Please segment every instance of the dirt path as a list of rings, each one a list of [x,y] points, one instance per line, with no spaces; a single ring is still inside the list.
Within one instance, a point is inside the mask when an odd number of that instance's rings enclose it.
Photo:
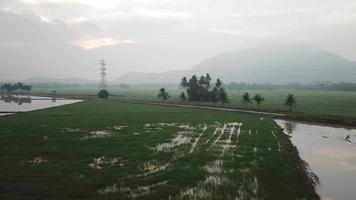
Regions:
[[[121,102],[130,103],[142,104],[153,105],[166,106],[175,107],[192,108],[210,110],[222,111],[231,112],[248,113],[253,114],[264,115],[276,117],[281,117],[285,116],[285,114],[269,112],[255,111],[239,109],[229,108],[210,107],[208,106],[189,105],[183,104],[175,104],[171,103],[157,102],[139,101],[135,100],[122,100],[114,99]]]

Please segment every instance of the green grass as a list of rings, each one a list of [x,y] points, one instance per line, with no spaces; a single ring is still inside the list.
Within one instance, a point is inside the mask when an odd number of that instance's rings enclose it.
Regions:
[[[90,101],[60,107],[9,116],[0,118],[0,199],[155,199],[194,199],[194,195],[206,199],[243,199],[269,199],[273,200],[298,199],[319,199],[313,188],[307,181],[296,156],[296,152],[290,141],[269,117],[261,120],[259,116],[243,114],[180,108],[163,107],[102,101]],[[214,130],[229,122],[242,123],[240,135],[237,130],[231,135],[231,146],[225,146],[230,136],[229,132],[213,134]],[[107,137],[91,138],[90,131],[104,131],[111,134]],[[89,167],[94,160],[105,155],[105,162],[95,168]],[[180,145],[171,141],[178,136],[184,139]],[[160,151],[163,143],[176,144]],[[46,160],[37,164],[33,163],[34,158]],[[112,191],[101,195],[105,188]],[[180,125],[189,125],[190,129],[178,126]],[[194,149],[193,144],[200,137]],[[156,123],[177,123],[175,124],[158,124]],[[272,135],[271,130],[275,133],[276,138]]]
[[[270,91],[262,90],[250,90],[248,91],[251,95],[260,94],[266,99],[262,105],[262,109],[280,112],[281,111],[285,112],[289,110],[284,104],[284,100],[289,93],[295,94],[297,98],[297,105],[295,111],[296,112],[314,115],[318,116],[322,115],[327,116],[356,118],[356,92],[326,91],[313,91],[291,90],[274,90]],[[134,99],[149,100],[158,101],[157,95],[159,88],[155,89],[131,89],[109,88],[110,93],[113,95],[119,95]],[[228,90],[230,101],[225,107],[240,108],[245,108],[241,101],[241,96],[244,91]],[[83,89],[77,90],[65,89],[61,89],[57,91],[59,94],[80,95],[95,95],[97,91],[92,89]],[[174,89],[167,89],[171,96],[169,101],[180,102],[179,98],[180,90]],[[256,103],[254,103],[247,108],[257,109]],[[42,90],[37,92],[43,92]]]

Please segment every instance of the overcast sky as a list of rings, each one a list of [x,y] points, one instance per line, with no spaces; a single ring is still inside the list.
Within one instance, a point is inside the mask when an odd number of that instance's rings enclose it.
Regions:
[[[316,47],[336,53],[351,60],[356,60],[356,0],[270,0],[266,1],[254,0],[99,0],[0,0],[0,70],[0,80],[17,80],[35,77],[63,78],[76,77],[97,79],[99,59],[105,59],[108,64],[109,79],[113,79],[129,71],[150,72],[158,72],[191,68],[203,60],[220,53],[261,45],[278,44],[301,44]]]

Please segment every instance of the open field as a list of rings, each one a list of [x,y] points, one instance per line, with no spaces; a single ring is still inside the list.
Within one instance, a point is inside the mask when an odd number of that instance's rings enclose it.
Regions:
[[[339,117],[347,117],[356,118],[356,92],[325,91],[312,91],[290,90],[274,90],[270,91],[262,90],[252,90],[248,91],[251,95],[260,94],[267,99],[263,102],[262,109],[279,112],[286,112],[287,108],[284,104],[284,100],[289,93],[295,94],[297,98],[297,105],[295,111],[302,113],[316,115],[321,115]],[[159,101],[157,97],[159,88],[155,89],[132,89],[108,88],[112,95],[116,96],[120,95],[131,99],[150,100]],[[241,101],[241,96],[244,91],[231,90],[229,91],[230,103],[224,106],[234,108],[245,108]],[[97,90],[89,89],[75,90],[63,89],[58,91],[59,94],[80,95],[96,95]],[[171,96],[169,101],[180,102],[179,98],[178,98],[181,91],[177,89],[167,89]],[[247,108],[257,109],[257,105],[254,103]],[[40,93],[44,91],[36,91]]]
[[[298,199],[319,199],[303,171],[295,149],[288,138],[271,118],[263,118],[253,115],[181,108],[177,108],[99,101],[90,101],[75,104],[0,118],[0,153],[0,199],[172,199],[269,199],[273,200]]]

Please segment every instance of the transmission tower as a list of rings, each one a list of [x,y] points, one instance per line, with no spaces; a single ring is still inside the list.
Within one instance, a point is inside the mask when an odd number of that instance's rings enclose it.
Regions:
[[[107,89],[106,74],[106,67],[105,67],[106,65],[105,60],[101,60],[100,64],[99,62],[100,66],[100,77],[99,88],[102,90]]]

